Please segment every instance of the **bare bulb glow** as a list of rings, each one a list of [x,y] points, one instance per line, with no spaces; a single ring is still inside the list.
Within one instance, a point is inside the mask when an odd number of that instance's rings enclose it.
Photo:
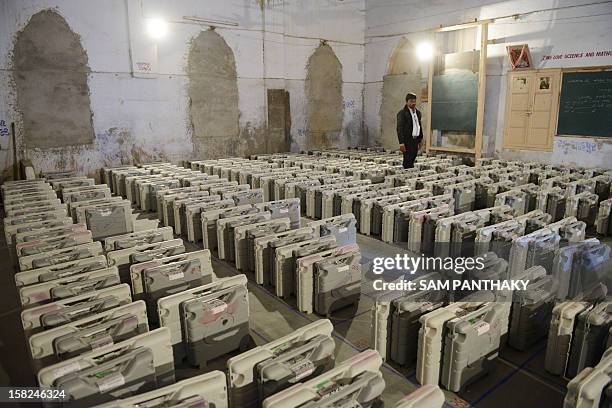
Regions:
[[[161,39],[166,35],[168,30],[167,23],[163,20],[159,18],[151,18],[147,23],[147,31],[150,36],[155,39]]]
[[[417,45],[416,52],[417,56],[421,61],[429,60],[433,57],[434,51],[434,49],[432,44],[428,42],[424,42]]]

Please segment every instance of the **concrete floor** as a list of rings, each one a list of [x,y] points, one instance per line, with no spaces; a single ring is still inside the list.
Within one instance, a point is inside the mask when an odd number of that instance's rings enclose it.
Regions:
[[[447,392],[447,406],[456,408],[472,406],[487,408],[546,408],[561,407],[565,391],[565,380],[548,374],[543,369],[545,341],[526,352],[520,352],[504,347],[491,372],[457,395]],[[20,321],[20,307],[12,276],[14,271],[6,244],[3,237],[0,246],[0,263],[4,272],[0,278],[0,386],[35,386],[35,376],[30,368],[28,353]],[[253,276],[249,276],[250,308],[251,315],[250,324],[254,343],[263,344],[287,334],[321,317],[299,313],[291,300],[285,301],[278,298],[264,288],[254,283]],[[357,308],[347,308],[339,311],[332,316],[336,345],[336,361],[342,361],[369,347],[372,298],[363,295]],[[393,407],[395,402],[418,387],[415,377],[415,367],[400,367],[385,362],[382,369],[386,387],[384,397],[385,407]],[[362,263],[366,263],[376,256],[392,256],[405,250],[359,234],[358,241],[362,254]],[[213,258],[213,268],[218,277],[223,277],[238,274],[233,264]],[[178,364],[177,369],[177,380],[198,374],[198,370]],[[212,362],[207,369],[224,369],[226,357]],[[197,246],[186,243],[190,250],[197,250]]]

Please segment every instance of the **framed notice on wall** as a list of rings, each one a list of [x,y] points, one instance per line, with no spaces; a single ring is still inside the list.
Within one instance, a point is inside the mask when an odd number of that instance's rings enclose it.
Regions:
[[[520,45],[515,45],[507,46],[507,51],[509,59],[510,64],[513,70],[532,69],[532,61],[528,45],[526,44],[522,44]]]

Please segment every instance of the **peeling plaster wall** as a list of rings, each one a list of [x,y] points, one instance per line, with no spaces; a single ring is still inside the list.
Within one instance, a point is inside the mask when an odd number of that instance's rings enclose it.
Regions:
[[[612,5],[608,3],[594,4],[586,0],[511,0],[507,1],[489,0],[483,1],[471,0],[426,2],[422,1],[399,2],[392,0],[366,0],[365,64],[364,97],[364,129],[371,143],[379,142],[382,127],[380,107],[383,103],[383,79],[389,72],[389,62],[399,44],[406,38],[413,44],[429,40],[428,31],[441,25],[451,25],[469,21],[534,12],[516,19],[500,19],[489,25],[489,39],[495,39],[496,43],[488,46],[483,147],[483,155],[512,159],[531,160],[612,168],[612,140],[591,138],[555,137],[553,152],[543,152],[503,149],[503,126],[506,97],[507,72],[510,68],[507,60],[506,45],[528,43],[536,68],[571,68],[591,66],[612,65],[612,57],[603,57],[551,60],[542,58],[549,55],[595,51],[610,51],[612,42],[612,32],[609,28]],[[420,63],[414,53],[411,67],[419,68],[425,81],[428,74],[427,64]]]
[[[291,150],[308,150],[306,135],[307,101],[305,95],[306,68],[308,59],[319,45],[321,37],[326,39],[341,63],[343,111],[340,139],[354,145],[362,142],[363,102],[365,0],[346,2],[330,2],[326,0],[298,0],[291,2],[269,1],[262,10],[257,0],[199,1],[168,2],[161,0],[107,0],[103,2],[87,2],[76,0],[24,0],[0,2],[0,170],[5,177],[11,172],[13,143],[6,129],[15,122],[19,158],[30,158],[38,170],[74,169],[83,174],[95,175],[100,167],[125,163],[158,160],[177,161],[194,157],[194,137],[199,135],[193,125],[190,113],[188,64],[190,45],[209,26],[183,21],[184,16],[235,22],[238,26],[217,27],[216,31],[229,47],[235,58],[238,101],[237,144],[226,144],[225,155],[244,155],[267,151],[267,89],[284,89],[289,92],[291,117],[290,124]],[[91,144],[38,149],[26,148],[24,144],[24,123],[18,106],[12,59],[16,34],[23,29],[34,14],[49,9],[56,11],[79,38],[88,59],[87,83],[89,88],[93,132]],[[170,22],[166,37],[155,41],[146,32],[146,18],[159,16]],[[148,62],[149,71],[132,75],[135,66]]]
[[[26,148],[47,148],[91,143],[93,139],[93,130],[91,120],[89,89],[87,82],[88,67],[86,54],[81,45],[79,37],[71,31],[63,18],[49,9],[33,15],[28,24],[16,37],[13,56],[14,70],[14,79],[16,83],[18,107],[22,117]]]
[[[189,85],[188,90],[190,105],[190,116],[193,129],[192,138],[196,155],[203,158],[217,158],[227,156],[227,147],[239,144],[238,133],[238,90],[236,68],[234,56],[232,51],[222,37],[212,30],[202,32],[193,40],[190,48],[187,69]]]
[[[307,135],[308,147],[312,149],[322,149],[347,145],[348,143],[340,139],[342,127],[343,110],[342,87],[342,66],[331,48],[327,45],[320,45],[308,60],[306,81],[307,113]]]

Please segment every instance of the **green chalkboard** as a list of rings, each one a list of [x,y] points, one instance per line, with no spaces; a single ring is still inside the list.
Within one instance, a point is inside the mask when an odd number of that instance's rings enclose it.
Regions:
[[[431,123],[433,129],[444,131],[454,131],[475,133],[476,125],[478,98],[478,77],[479,51],[470,51],[461,53],[445,54],[438,57],[435,63],[432,82]]]
[[[612,137],[612,71],[600,71],[596,72],[569,72],[563,74],[559,108],[557,134],[562,135],[571,135],[605,137]]]

